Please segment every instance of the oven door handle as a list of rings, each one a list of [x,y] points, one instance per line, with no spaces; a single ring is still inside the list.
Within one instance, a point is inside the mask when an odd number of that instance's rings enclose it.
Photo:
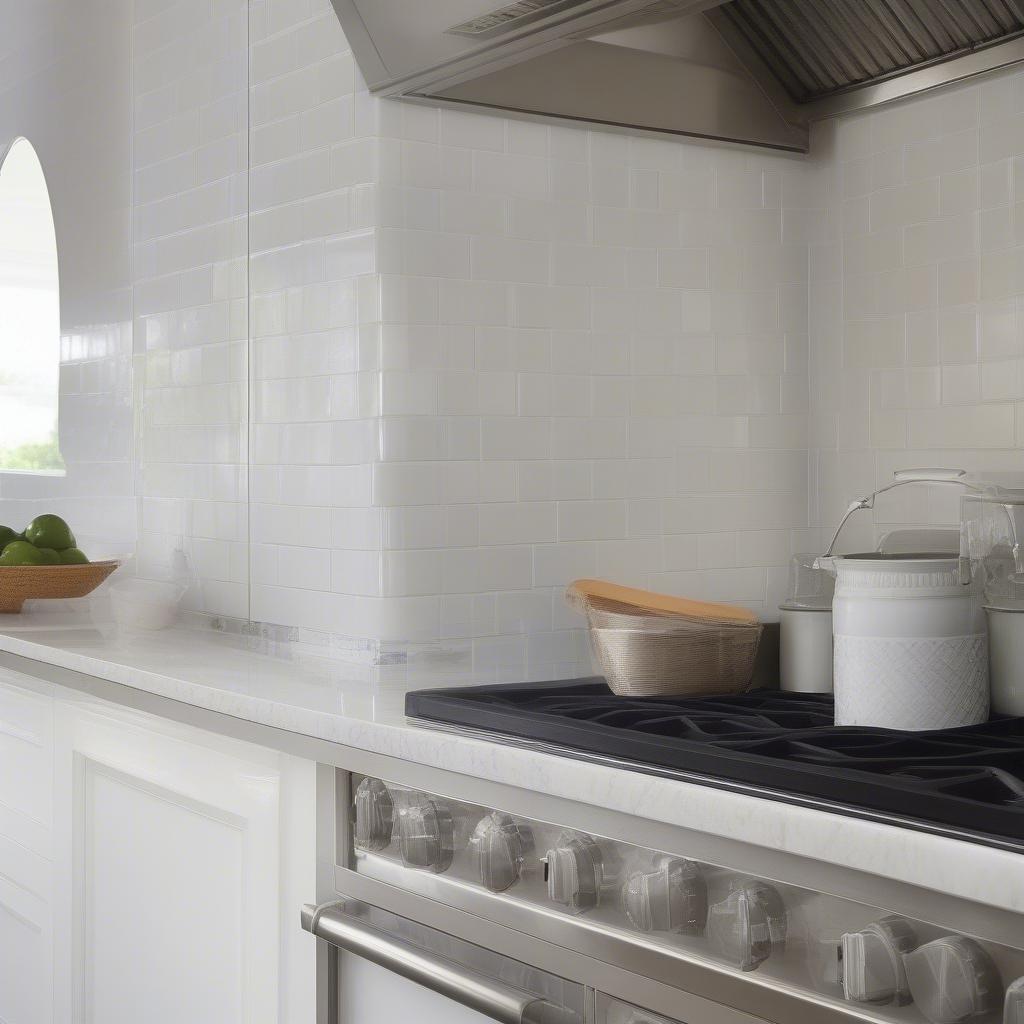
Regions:
[[[462,967],[452,961],[395,938],[348,913],[344,902],[331,902],[318,906],[304,904],[301,914],[302,927],[333,946],[360,956],[388,970],[468,1007],[502,1024],[578,1024],[578,1015],[566,1008],[555,1005],[531,993],[512,987]]]

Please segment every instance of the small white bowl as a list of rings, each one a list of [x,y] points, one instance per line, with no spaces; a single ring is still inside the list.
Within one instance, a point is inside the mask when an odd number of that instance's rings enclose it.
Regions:
[[[111,609],[115,621],[124,628],[142,630],[159,630],[171,626],[176,618],[183,591],[178,584],[165,581],[130,578],[115,582],[109,589]]]

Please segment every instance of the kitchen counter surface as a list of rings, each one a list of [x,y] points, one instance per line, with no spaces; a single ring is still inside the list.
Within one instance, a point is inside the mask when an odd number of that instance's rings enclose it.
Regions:
[[[792,853],[931,888],[986,904],[1024,912],[1024,856],[903,828],[579,760],[432,729],[404,717],[404,696],[409,689],[479,682],[463,670],[446,668],[439,660],[428,667],[389,666],[370,668],[327,659],[263,652],[256,641],[211,630],[180,628],[133,636],[74,612],[30,611],[4,622],[0,631],[0,651],[124,685],[201,708],[280,729],[407,760]]]

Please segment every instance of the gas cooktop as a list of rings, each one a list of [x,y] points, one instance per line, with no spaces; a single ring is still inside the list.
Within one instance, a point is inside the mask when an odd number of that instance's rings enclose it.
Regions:
[[[494,734],[495,738],[558,747],[558,752],[618,763],[637,770],[677,775],[698,783],[745,789],[771,798],[823,805],[834,811],[883,819],[1003,847],[1024,850],[1024,718],[997,718],[978,726],[913,734],[889,729],[833,726],[833,700],[830,694],[801,694],[762,690],[736,695],[696,698],[626,698],[613,695],[602,677],[563,681],[425,690],[406,695],[407,716]]]

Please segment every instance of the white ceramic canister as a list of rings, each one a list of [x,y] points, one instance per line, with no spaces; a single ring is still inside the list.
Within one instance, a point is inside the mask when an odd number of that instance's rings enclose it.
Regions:
[[[780,606],[780,687],[785,692],[831,692],[833,667],[832,624],[831,608],[835,581],[832,569],[819,567],[817,553],[798,553],[791,557],[786,599]]]
[[[992,710],[997,713],[1024,718],[1024,608],[1005,608],[990,606],[985,609],[988,619]]]
[[[831,692],[833,688],[833,632],[831,608],[810,608],[788,603],[780,605],[780,689],[790,692]]]
[[[833,608],[835,724],[883,727],[911,731],[953,728],[986,721],[989,713],[989,680],[987,626],[978,586],[961,584],[956,558],[905,555],[894,559],[873,553],[835,557],[836,585]]]

